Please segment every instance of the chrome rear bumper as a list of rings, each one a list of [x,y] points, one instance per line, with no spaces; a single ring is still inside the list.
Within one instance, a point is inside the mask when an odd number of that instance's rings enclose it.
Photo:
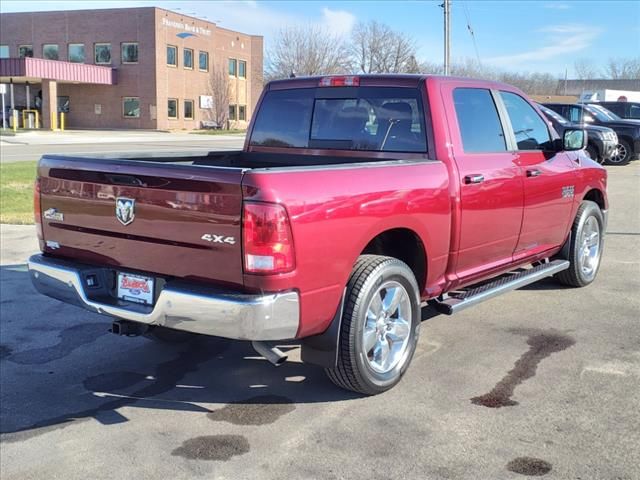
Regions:
[[[41,255],[33,255],[28,262],[32,283],[40,293],[67,303],[82,307],[90,311],[144,324],[162,326],[179,330],[233,339],[261,341],[295,339],[299,324],[299,294],[294,291],[261,295],[252,295],[221,291],[180,283],[167,283],[159,294],[153,307],[123,301],[104,295],[97,298],[85,286],[84,273],[111,270]]]

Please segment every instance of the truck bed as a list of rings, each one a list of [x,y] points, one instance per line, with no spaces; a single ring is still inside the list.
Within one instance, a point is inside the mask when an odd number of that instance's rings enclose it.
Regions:
[[[183,165],[188,166],[236,168],[245,170],[249,169],[295,167],[333,165],[356,163],[364,163],[378,161],[389,161],[389,158],[382,159],[372,156],[363,157],[324,155],[292,154],[234,151],[213,151],[208,153],[196,152],[156,152],[144,154],[132,154],[123,156],[120,152],[116,154],[105,154],[76,156],[48,155],[44,157],[80,162],[96,160],[107,165],[122,165],[132,161],[161,163],[165,165]]]
[[[243,286],[241,217],[243,200],[243,177],[252,169],[288,169],[342,164],[345,169],[356,162],[370,162],[376,159],[365,158],[272,154],[229,151],[204,154],[191,152],[169,155],[163,154],[118,156],[102,155],[78,157],[74,156],[44,155],[39,164],[38,173],[45,253],[88,263],[133,271],[149,272],[174,278],[210,282],[224,286]],[[119,204],[131,201],[133,217],[129,223],[118,218]],[[211,238],[225,238],[225,243],[212,242]]]

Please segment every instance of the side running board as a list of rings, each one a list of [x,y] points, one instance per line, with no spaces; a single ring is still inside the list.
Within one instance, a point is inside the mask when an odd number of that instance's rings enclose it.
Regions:
[[[441,313],[449,315],[475,305],[484,301],[535,282],[543,278],[551,276],[559,272],[569,268],[569,261],[565,260],[555,260],[548,263],[544,263],[528,269],[508,273],[489,282],[476,286],[472,286],[467,289],[455,292],[451,292],[447,298],[435,302],[435,308]]]

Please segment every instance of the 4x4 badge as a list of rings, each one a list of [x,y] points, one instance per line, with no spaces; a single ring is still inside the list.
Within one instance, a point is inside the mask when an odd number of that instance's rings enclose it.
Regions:
[[[135,215],[135,200],[133,199],[122,197],[117,197],[116,200],[116,204],[115,213],[116,217],[122,224],[126,226],[133,222]]]

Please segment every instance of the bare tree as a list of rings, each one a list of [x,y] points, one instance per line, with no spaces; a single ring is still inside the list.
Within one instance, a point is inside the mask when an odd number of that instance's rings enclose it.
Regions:
[[[222,66],[218,65],[212,64],[212,70],[209,79],[208,91],[213,100],[213,104],[210,110],[210,120],[215,121],[220,127],[225,127],[227,122],[231,92],[231,88],[227,71]]]
[[[375,21],[365,23],[361,22],[357,24],[352,34],[351,54],[355,70],[362,73],[417,73],[418,65],[416,58],[416,48],[414,40],[405,34],[393,30],[388,26]]]
[[[640,57],[634,58],[610,58],[605,67],[605,75],[611,79],[640,79]]]
[[[600,74],[598,70],[590,59],[582,58],[574,61],[574,70],[576,78],[580,80],[593,79],[600,77]]]
[[[318,26],[311,25],[306,27],[291,27],[281,30],[276,37],[272,47],[267,51],[267,64],[265,74],[267,80],[286,78],[292,74],[305,76],[342,73],[350,71],[348,50],[344,38],[333,34]]]

